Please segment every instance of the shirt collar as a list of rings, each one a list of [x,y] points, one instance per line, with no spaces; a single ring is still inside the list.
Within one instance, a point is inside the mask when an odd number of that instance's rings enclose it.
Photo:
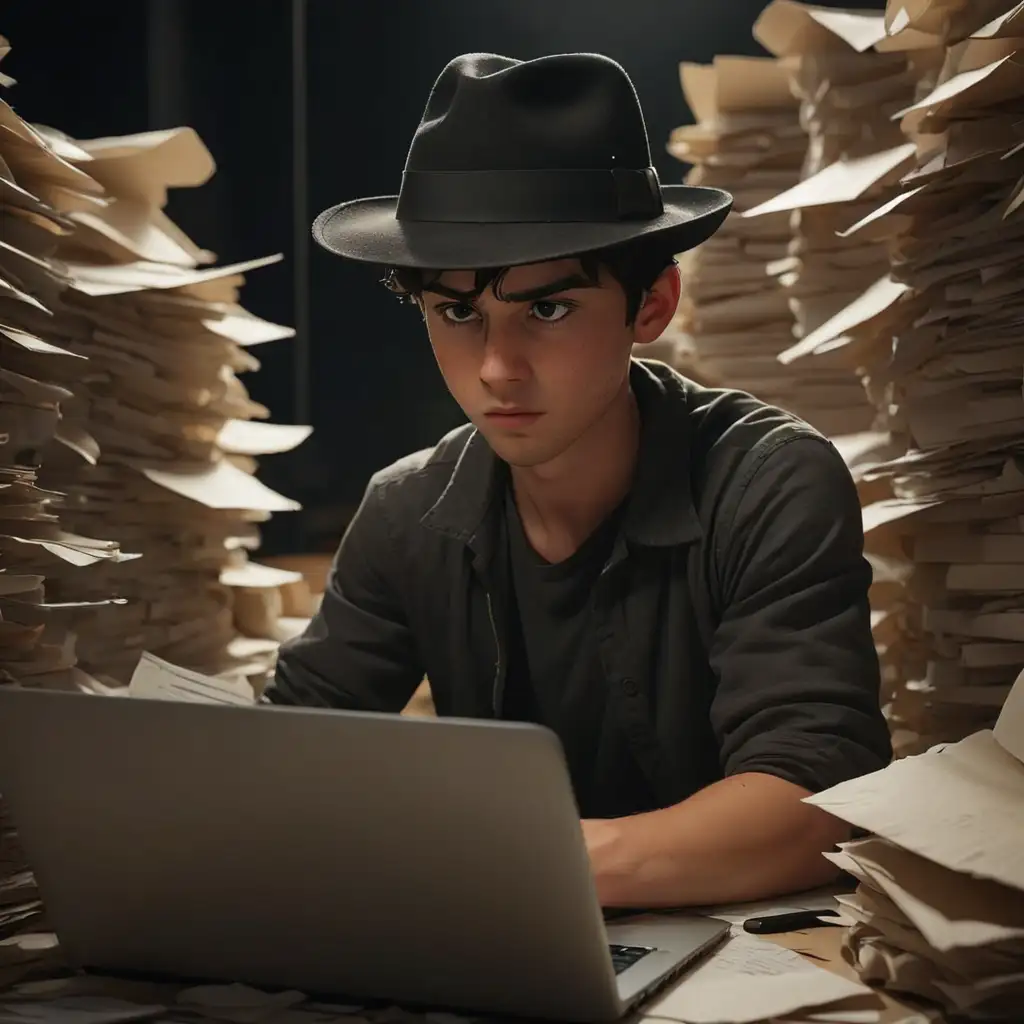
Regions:
[[[680,545],[697,539],[702,532],[691,489],[691,433],[690,407],[693,385],[662,362],[632,359],[630,381],[642,419],[637,464],[623,522],[623,535],[628,543],[656,547]],[[458,539],[480,553],[486,554],[493,509],[499,509],[507,469],[477,430],[470,430],[446,489],[422,518],[422,524]]]

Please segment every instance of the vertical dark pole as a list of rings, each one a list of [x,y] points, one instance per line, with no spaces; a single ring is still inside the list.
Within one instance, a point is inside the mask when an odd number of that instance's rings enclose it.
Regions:
[[[183,59],[183,48],[180,0],[149,0],[147,10],[147,102],[149,131],[175,127],[183,119],[185,65]]]
[[[292,128],[293,252],[292,257],[295,337],[292,342],[294,355],[293,406],[293,423],[311,424],[311,382],[309,256],[310,234],[307,127],[308,107],[306,55],[307,35],[307,0],[292,0],[291,53],[292,77]],[[304,550],[305,533],[301,511],[295,515],[296,531],[296,548]]]

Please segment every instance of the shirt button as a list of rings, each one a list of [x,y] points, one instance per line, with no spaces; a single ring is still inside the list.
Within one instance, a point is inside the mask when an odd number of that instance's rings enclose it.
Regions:
[[[636,683],[631,677],[626,677],[621,680],[621,690],[628,696],[635,696],[638,692],[638,688]]]

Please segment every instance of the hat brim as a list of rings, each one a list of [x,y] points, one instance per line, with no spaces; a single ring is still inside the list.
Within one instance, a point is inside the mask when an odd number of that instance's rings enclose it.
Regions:
[[[397,195],[354,200],[325,209],[312,224],[314,240],[328,251],[350,260],[390,267],[434,269],[469,269],[517,265],[564,257],[616,245],[649,236],[662,236],[672,251],[679,253],[700,245],[716,232],[732,208],[732,195],[719,189],[682,185],[662,186],[664,212],[654,219],[595,223],[566,222],[496,223],[409,222],[396,220]]]

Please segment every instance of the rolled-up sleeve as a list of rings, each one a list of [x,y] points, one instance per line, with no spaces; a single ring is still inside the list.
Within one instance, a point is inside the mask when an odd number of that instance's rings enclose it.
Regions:
[[[373,479],[336,552],[320,606],[304,633],[281,646],[274,678],[264,694],[263,703],[322,706],[367,711],[400,711],[407,703],[423,676],[416,644],[401,601],[400,573],[396,555],[398,547],[388,525],[387,486]]]
[[[720,747],[724,775],[757,772],[775,775],[814,792],[883,767],[892,758],[889,731],[880,707],[880,669],[871,633],[868,594],[872,572],[864,557],[862,517],[855,485],[835,446],[820,436],[805,434],[772,442],[764,452],[751,453],[752,465],[738,482],[738,497],[715,546],[722,611],[709,656],[718,679],[710,716]]]

